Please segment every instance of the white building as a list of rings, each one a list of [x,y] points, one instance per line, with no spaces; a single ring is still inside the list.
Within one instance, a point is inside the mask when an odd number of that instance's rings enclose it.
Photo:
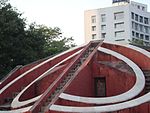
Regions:
[[[134,1],[129,2],[128,0],[114,0],[112,6],[112,7],[103,8],[90,10],[85,11],[85,41],[88,42],[91,40],[96,39],[104,39],[108,41],[122,43],[129,43],[129,41],[132,41],[143,40],[144,44],[146,45],[150,44],[150,12],[147,11],[147,5],[139,3],[133,2]]]

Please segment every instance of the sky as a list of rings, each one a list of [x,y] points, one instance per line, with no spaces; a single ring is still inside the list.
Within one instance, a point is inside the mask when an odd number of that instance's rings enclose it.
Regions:
[[[27,19],[27,23],[31,23],[36,22],[37,24],[41,24],[45,25],[49,27],[59,27],[61,30],[63,34],[63,36],[69,37],[73,37],[75,39],[75,43],[78,45],[83,44],[84,42],[84,12],[85,10],[101,8],[106,7],[108,7],[112,5],[112,0],[10,0],[11,5],[15,7],[22,13],[23,13],[23,17]],[[148,5],[148,10],[150,13],[150,0],[133,0],[133,1],[142,3]]]

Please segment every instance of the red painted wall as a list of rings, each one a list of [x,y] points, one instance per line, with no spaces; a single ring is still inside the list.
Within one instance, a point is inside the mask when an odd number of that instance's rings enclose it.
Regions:
[[[119,70],[116,68],[111,67],[100,63],[100,61],[116,62],[120,62],[121,61],[116,58],[115,58],[112,56],[99,52],[98,56],[97,54],[97,59],[94,60],[93,65],[93,71],[92,69],[93,76],[94,78],[101,77],[105,77],[106,79],[106,91],[107,96],[112,96],[120,94],[125,92],[132,88],[135,83],[135,77],[134,73],[129,72],[127,73],[124,72]],[[113,88],[112,86],[113,83]]]
[[[82,69],[70,85],[65,91],[66,93],[81,96],[93,97],[95,94],[94,79],[98,77],[105,77],[106,79],[106,88],[107,96],[112,96],[120,94],[125,92],[132,88],[135,83],[135,75],[131,72],[126,69],[126,72],[119,70],[116,68],[108,66],[98,61],[119,62],[120,62],[120,60],[112,56],[105,54],[101,52],[97,52],[97,53],[93,58],[90,63],[86,65],[84,69]],[[26,86],[27,85],[55,64],[61,61],[65,58],[69,56],[79,49],[78,49],[71,52],[70,52],[58,57],[51,61],[47,63],[30,73],[25,76],[19,80],[10,87],[3,93],[0,96],[1,100],[2,100],[0,104],[4,104],[4,99],[8,97],[11,97],[13,92],[15,92],[19,91],[22,86]],[[40,94],[44,92],[50,85],[63,71],[73,59],[64,63],[65,66],[53,72],[44,78],[43,78],[34,84],[21,96],[20,100],[22,101],[31,98]],[[150,70],[150,59],[142,54],[134,50],[128,49],[128,48],[115,45],[107,44],[103,44],[103,46],[109,49],[111,49],[122,54],[132,60],[137,64],[138,64],[141,69],[146,70]],[[110,113],[150,113],[150,104],[148,103],[144,103],[144,104],[131,108],[123,110],[112,112]],[[90,104],[74,102],[61,99],[59,99],[56,103],[56,104],[74,106],[95,106],[91,104]],[[17,71],[8,79],[4,82],[6,83],[18,76],[29,69],[38,64],[39,63],[35,64],[28,65]],[[61,112],[49,111],[49,113],[63,113]],[[29,112],[25,112],[27,113],[31,113],[30,110]],[[143,93],[139,94],[142,95]]]
[[[50,85],[51,84],[56,80],[56,79],[68,65],[70,61],[71,62],[73,59],[74,58],[70,59],[64,62],[63,65],[60,65],[56,67],[56,68],[51,71],[51,73],[41,79],[33,84],[33,85],[26,90],[25,93],[22,94],[19,100],[22,101],[29,99],[30,99],[43,93],[44,93],[44,92]]]
[[[107,48],[115,51],[125,56],[133,61],[143,70],[150,70],[150,58],[146,57],[146,56],[140,53],[139,52],[132,49],[130,49],[122,46],[107,44],[103,44],[103,46]]]
[[[51,67],[55,65],[57,63],[58,63],[64,59],[71,55],[75,52],[81,49],[82,48],[77,48],[79,49],[76,49],[60,56],[59,56],[52,60],[48,62],[36,69],[26,75],[20,79],[11,86],[0,95],[0,98],[2,98],[0,102],[0,104],[3,104],[5,99],[5,98],[12,97],[13,93],[16,92],[20,92],[21,88],[26,86],[30,83],[40,75],[50,68]],[[25,70],[27,69],[26,67]],[[7,83],[7,80],[6,81]]]
[[[92,88],[93,88],[92,85],[92,80],[91,71],[91,67],[92,66],[88,65],[82,70],[81,71],[76,77],[70,85],[66,90],[65,92],[71,94],[81,96],[91,96],[93,95]]]

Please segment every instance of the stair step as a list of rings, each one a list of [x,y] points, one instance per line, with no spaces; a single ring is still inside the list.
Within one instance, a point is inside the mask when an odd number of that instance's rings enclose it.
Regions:
[[[44,104],[45,105],[41,107],[41,111],[44,111],[47,106],[48,106],[51,101],[55,96],[58,92],[59,93],[60,90],[55,90],[55,92],[48,98]]]
[[[47,107],[48,106],[42,106],[40,110],[40,112],[44,113],[44,112]]]
[[[150,74],[150,73],[145,73],[143,72],[145,76],[149,76]]]
[[[90,55],[87,53],[83,56],[86,58]]]
[[[150,90],[150,86],[145,86],[145,90],[146,89]]]
[[[78,69],[79,68],[81,64],[77,64],[74,66]]]
[[[60,92],[58,91],[61,91],[56,89],[54,93],[56,95],[58,93]]]
[[[47,107],[43,106],[41,107],[41,111],[45,111],[43,110]]]
[[[149,93],[149,91],[145,91],[145,93]]]
[[[47,106],[50,102],[51,100],[47,101],[44,103],[44,106]]]
[[[146,82],[145,84],[146,86],[150,86],[150,82]]]
[[[61,90],[62,88],[62,86],[58,86],[56,90]]]
[[[88,55],[92,53],[91,52],[94,50],[88,50]]]
[[[150,76],[145,76],[145,78],[150,78]]]
[[[149,72],[143,71],[144,75],[146,76],[150,76],[150,70]]]
[[[75,73],[75,70],[71,69],[69,73]]]
[[[95,47],[91,47],[88,49],[93,50],[95,49]]]
[[[71,77],[72,76],[68,76],[64,79],[68,81]]]
[[[150,91],[150,88],[145,88],[146,91]]]
[[[146,74],[150,74],[150,71],[143,71],[145,75]]]
[[[69,76],[73,76],[75,74],[73,73],[69,73]]]
[[[146,78],[145,80],[146,82],[150,82],[150,78]]]
[[[146,78],[149,77],[150,77],[150,74],[144,74]]]
[[[78,69],[75,67],[72,69],[73,71],[74,72]]]
[[[86,58],[82,57],[84,58],[80,58],[82,59],[80,60],[82,64],[84,62]]]
[[[53,98],[50,96],[46,101],[45,106],[47,102],[48,104]]]
[[[60,86],[62,86],[62,88],[65,84],[64,80],[61,84],[60,82]]]
[[[87,50],[86,51],[84,54],[90,54],[91,52],[90,48]]]
[[[150,76],[145,76],[145,78],[150,78]]]

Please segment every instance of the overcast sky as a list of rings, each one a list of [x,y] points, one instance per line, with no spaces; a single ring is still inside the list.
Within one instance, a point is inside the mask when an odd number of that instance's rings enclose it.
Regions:
[[[58,27],[61,29],[65,36],[74,38],[76,43],[79,45],[84,43],[84,11],[90,9],[94,9],[98,8],[107,7],[111,6],[112,2],[112,0],[10,0],[11,4],[15,7],[22,13],[23,13],[23,17],[26,17],[29,24],[30,23],[35,22],[38,24],[43,24],[50,27]],[[147,4],[149,8],[148,9],[150,12],[150,0],[133,0],[136,2]]]

